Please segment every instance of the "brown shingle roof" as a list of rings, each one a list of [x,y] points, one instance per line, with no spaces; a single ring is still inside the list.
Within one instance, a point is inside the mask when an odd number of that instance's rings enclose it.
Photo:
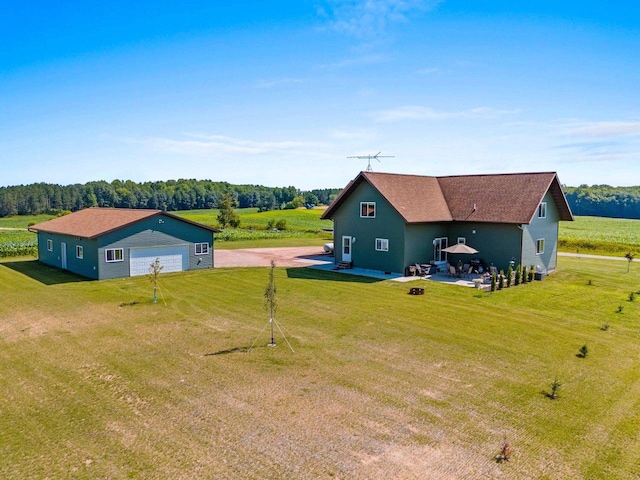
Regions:
[[[425,176],[390,174],[383,174],[368,172],[362,173],[370,184],[382,194],[408,223],[449,221],[453,219],[436,177]]]
[[[407,223],[420,223],[450,221],[465,221],[528,224],[536,212],[537,208],[547,191],[551,191],[562,220],[573,220],[572,215],[557,176],[554,172],[436,177],[365,172],[361,172],[341,193],[325,212],[321,218],[332,218],[336,210],[363,180],[367,182],[380,192],[398,212]]]
[[[219,230],[169,214],[160,210],[146,209],[102,208],[95,207],[82,210],[32,226],[31,230],[62,234],[85,238],[94,238],[150,217],[157,215],[163,215],[187,222],[215,232]]]
[[[549,189],[558,190],[562,195],[562,199],[553,195],[562,220],[573,220],[572,216],[565,199],[556,174],[551,171],[541,173],[533,173],[478,175],[439,177],[438,181],[455,221],[467,221],[505,223],[528,224],[537,210],[538,206]]]

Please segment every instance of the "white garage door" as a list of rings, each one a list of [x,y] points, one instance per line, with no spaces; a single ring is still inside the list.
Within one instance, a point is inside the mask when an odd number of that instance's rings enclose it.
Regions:
[[[136,276],[150,274],[150,265],[155,262],[156,258],[160,258],[160,263],[163,267],[161,273],[177,272],[188,269],[188,258],[189,246],[177,246],[171,247],[140,249],[134,249],[130,250],[130,276]]]

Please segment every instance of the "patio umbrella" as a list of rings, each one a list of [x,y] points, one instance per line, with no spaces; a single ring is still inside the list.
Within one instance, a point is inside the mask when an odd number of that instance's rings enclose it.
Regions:
[[[452,246],[442,249],[442,253],[443,252],[454,254],[475,254],[479,251],[465,244],[459,243]]]

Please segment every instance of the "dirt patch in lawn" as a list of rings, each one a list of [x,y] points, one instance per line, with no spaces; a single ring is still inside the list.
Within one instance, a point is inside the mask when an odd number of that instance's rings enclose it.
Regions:
[[[315,246],[313,247],[260,248],[229,250],[216,250],[214,254],[214,264],[215,268],[239,267],[268,267],[272,259],[278,267],[306,267],[320,264],[333,262],[333,256],[325,255],[323,247]]]

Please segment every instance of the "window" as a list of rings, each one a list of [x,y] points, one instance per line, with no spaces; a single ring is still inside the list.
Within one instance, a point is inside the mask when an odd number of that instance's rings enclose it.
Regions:
[[[457,239],[457,243],[460,244],[466,244],[466,237],[458,237]]]
[[[375,216],[375,209],[376,205],[375,202],[361,202],[360,205],[360,217],[363,218],[374,218]]]
[[[106,249],[105,252],[106,263],[117,262],[122,262],[123,260],[123,248],[115,248],[111,249]]]
[[[388,251],[389,247],[389,241],[388,239],[380,238],[376,238],[375,241],[375,250],[378,251]]]
[[[195,246],[195,255],[205,255],[209,253],[209,244],[207,243],[196,243]]]
[[[46,244],[47,246],[47,250],[51,252],[52,250],[53,252],[53,240],[51,239],[47,239]]]
[[[538,210],[538,218],[546,218],[546,206],[547,206],[546,202],[543,202],[539,205]]]
[[[536,242],[536,254],[539,255],[543,254],[544,252],[544,248],[545,240],[543,239],[538,239]]]
[[[76,257],[79,259],[83,259],[83,246],[77,245],[76,246]]]

